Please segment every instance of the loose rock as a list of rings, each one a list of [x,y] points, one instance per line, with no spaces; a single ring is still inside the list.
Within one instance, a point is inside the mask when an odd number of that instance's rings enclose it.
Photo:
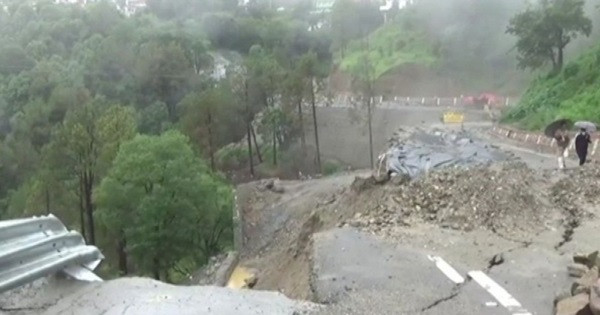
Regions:
[[[590,291],[590,297],[589,301],[590,309],[593,314],[594,315],[600,315],[600,279],[598,279]]]
[[[586,309],[588,304],[588,295],[584,294],[579,294],[579,295],[567,298],[562,300],[557,303],[556,308],[556,315],[578,315]]]
[[[589,268],[585,265],[578,263],[574,263],[567,266],[567,268],[569,276],[577,278],[581,277],[589,271]]]

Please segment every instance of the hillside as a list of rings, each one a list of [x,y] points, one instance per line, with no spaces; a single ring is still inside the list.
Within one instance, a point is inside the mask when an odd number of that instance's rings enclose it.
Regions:
[[[344,57],[340,62],[341,69],[350,72],[357,66],[368,47],[368,55],[374,70],[374,77],[378,78],[390,71],[402,65],[418,65],[429,66],[436,62],[437,58],[433,53],[433,49],[423,33],[405,28],[395,21],[384,25],[372,33],[367,40],[358,40],[354,41],[349,45],[348,50]]]
[[[566,65],[562,71],[556,75],[539,78],[532,83],[523,96],[518,106],[507,112],[504,118],[505,122],[514,124],[527,129],[541,129],[548,123],[557,118],[569,118],[575,120],[586,120],[600,122],[600,113],[597,109],[600,98],[600,46],[597,46]]]

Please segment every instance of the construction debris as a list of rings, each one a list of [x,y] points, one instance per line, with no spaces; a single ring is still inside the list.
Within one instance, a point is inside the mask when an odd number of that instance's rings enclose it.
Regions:
[[[477,141],[464,132],[449,132],[438,129],[428,130],[417,129],[411,132],[400,130],[389,141],[390,147],[382,157],[386,162],[386,172],[398,174],[414,178],[435,169],[447,167],[458,167],[488,164],[492,162],[506,160],[507,156],[501,152],[482,142]]]
[[[591,312],[595,315],[600,315],[600,280],[599,278],[590,291],[590,304],[589,304]]]
[[[556,315],[573,315],[577,314],[600,315],[600,276],[599,272],[600,266],[600,261],[598,258],[598,251],[587,255],[574,255],[573,260],[575,262],[567,267],[567,271],[571,277],[577,278],[572,285],[570,292],[570,296],[564,297],[557,302],[556,307]]]

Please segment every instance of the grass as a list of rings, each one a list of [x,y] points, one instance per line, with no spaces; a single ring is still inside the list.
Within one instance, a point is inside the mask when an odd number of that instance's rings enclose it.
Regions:
[[[412,64],[429,66],[434,64],[437,60],[429,43],[426,36],[420,32],[405,28],[399,23],[395,22],[391,22],[384,25],[368,36],[368,56],[374,68],[374,77],[379,78],[384,74],[403,65]],[[338,61],[343,71],[351,72],[358,68],[359,64],[365,53],[366,40],[358,40],[350,43],[343,59]]]
[[[599,109],[600,99],[600,46],[597,46],[565,66],[560,73],[553,75],[539,78],[532,83],[517,106],[508,111],[503,117],[503,121],[530,130],[540,130],[553,120],[560,118],[568,118],[575,121],[582,120],[600,122],[600,113]]]

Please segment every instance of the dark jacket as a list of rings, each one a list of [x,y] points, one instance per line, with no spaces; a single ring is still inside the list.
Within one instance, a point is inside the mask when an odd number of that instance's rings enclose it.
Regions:
[[[576,137],[575,140],[575,146],[577,151],[580,152],[587,152],[589,144],[591,141],[590,135],[586,132],[579,132]]]

